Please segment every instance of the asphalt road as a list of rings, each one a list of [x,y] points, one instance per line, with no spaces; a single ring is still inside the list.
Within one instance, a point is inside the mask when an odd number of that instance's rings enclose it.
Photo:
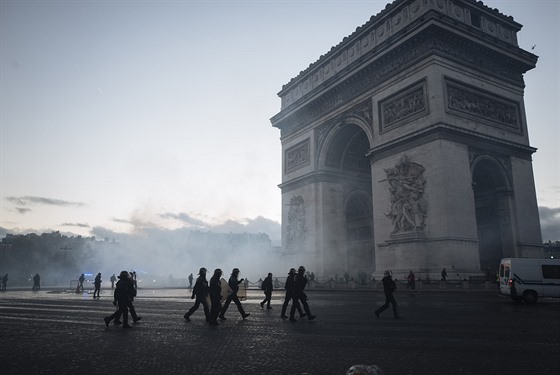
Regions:
[[[421,374],[498,374],[502,375],[529,374],[560,374],[560,305],[558,301],[543,300],[532,306],[517,304],[493,291],[462,291],[397,292],[396,297],[403,320],[393,320],[391,309],[386,310],[378,320],[372,312],[384,301],[380,291],[308,292],[309,304],[317,319],[313,321],[301,319],[294,323],[279,318],[282,293],[274,293],[272,310],[261,310],[259,303],[263,295],[255,290],[243,304],[251,316],[243,321],[233,303],[226,314],[229,319],[216,327],[207,326],[201,309],[193,315],[191,323],[184,320],[183,315],[193,302],[185,297],[185,291],[171,293],[142,291],[135,302],[136,310],[144,318],[128,330],[112,325],[106,327],[102,318],[115,310],[107,293],[99,300],[93,300],[88,294],[32,292],[7,292],[0,294],[0,374],[186,374],[344,374],[354,364],[378,365],[388,375]]]

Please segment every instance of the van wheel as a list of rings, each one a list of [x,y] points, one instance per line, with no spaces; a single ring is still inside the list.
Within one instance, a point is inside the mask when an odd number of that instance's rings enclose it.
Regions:
[[[523,298],[526,304],[535,304],[537,301],[537,297],[538,299],[537,293],[532,291],[529,291],[524,293]]]

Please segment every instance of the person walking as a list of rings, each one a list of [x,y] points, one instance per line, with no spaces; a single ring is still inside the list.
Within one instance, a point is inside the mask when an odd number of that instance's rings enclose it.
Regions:
[[[85,275],[82,273],[79,278],[78,280],[79,282],[76,291],[77,293],[84,290],[83,284],[85,280]]]
[[[297,273],[294,277],[293,294],[293,302],[290,313],[290,318],[289,320],[293,322],[297,321],[294,316],[298,301],[303,307],[308,319],[312,320],[316,318],[316,316],[311,314],[309,306],[307,302],[307,296],[304,291],[307,283],[307,279],[305,276],[305,267],[300,266]]]
[[[127,303],[127,307],[130,314],[132,318],[134,323],[140,321],[143,317],[138,316],[136,312],[135,307],[133,303],[134,299],[137,295],[137,285],[134,280],[132,273],[128,273],[128,278],[126,279],[129,297]],[[117,325],[124,324],[119,320],[119,316],[117,316],[114,321],[114,324]]]
[[[193,275],[191,272],[189,276],[188,275],[189,287],[187,288],[192,289]]]
[[[113,304],[119,307],[112,315],[104,317],[104,321],[107,327],[112,319],[117,321],[121,315],[123,320],[122,319],[123,328],[132,328],[128,323],[128,307],[130,299],[133,295],[133,285],[130,281],[130,274],[126,271],[121,271],[120,275],[118,276],[119,280],[116,285],[114,293],[114,299]]]
[[[2,277],[1,282],[1,291],[6,291],[6,289],[8,278],[8,273],[7,273]]]
[[[40,290],[40,276],[37,272],[36,274],[33,278],[33,285],[32,289],[33,291],[37,291]]]
[[[446,286],[446,281],[447,275],[446,268],[443,268],[441,272],[441,286],[444,287]]]
[[[219,318],[222,320],[227,320],[225,314],[228,308],[230,303],[233,301],[236,305],[243,319],[244,319],[251,314],[245,312],[237,295],[239,288],[239,284],[243,282],[245,279],[237,280],[240,272],[238,268],[234,268],[228,282],[229,287],[232,289],[232,293],[226,299],[220,313]]]
[[[209,291],[210,298],[211,302],[211,308],[209,316],[209,325],[214,326],[220,325],[217,321],[218,316],[222,310],[221,299],[222,299],[221,292],[221,283],[220,279],[222,275],[222,270],[218,268],[219,269],[215,269],[214,273],[210,280]]]
[[[384,289],[385,299],[385,304],[378,308],[375,312],[376,317],[379,318],[381,313],[388,308],[391,303],[393,309],[394,319],[402,319],[398,313],[397,308],[397,303],[393,295],[396,289],[396,285],[391,276],[391,272],[389,270],[385,270],[382,281]]]
[[[285,297],[284,302],[282,307],[281,316],[282,319],[287,319],[286,311],[289,303],[293,299],[294,287],[294,277],[296,273],[295,268],[291,268],[287,277],[284,289],[285,289]],[[297,301],[294,301],[297,310],[302,318],[306,316],[301,309],[301,307]]]
[[[98,273],[94,280],[94,289],[93,298],[95,299],[97,294],[97,299],[99,299],[100,295],[101,279],[101,273]]]
[[[408,288],[412,289],[413,291],[415,288],[415,275],[411,269],[410,271],[407,279],[408,281],[408,285],[407,283]]]
[[[111,289],[114,289],[115,283],[117,280],[117,279],[114,273],[110,278],[111,285]]]
[[[190,322],[190,316],[198,309],[201,304],[203,305],[204,312],[207,323],[210,321],[210,312],[208,304],[206,298],[208,295],[209,290],[209,286],[208,282],[206,278],[207,269],[203,267],[199,271],[199,275],[192,290],[191,300],[196,298],[195,303],[184,315],[185,320]],[[192,278],[192,272],[191,275]]]
[[[262,289],[265,295],[265,299],[260,303],[261,309],[264,308],[264,304],[266,303],[267,305],[267,309],[272,309],[270,305],[273,288],[272,273],[268,273],[268,275],[264,280],[261,285],[261,289]]]

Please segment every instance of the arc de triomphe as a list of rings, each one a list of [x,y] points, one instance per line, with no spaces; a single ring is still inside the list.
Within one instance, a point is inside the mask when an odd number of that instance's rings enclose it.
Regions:
[[[281,130],[282,155],[282,247],[287,266],[303,264],[317,275],[328,275],[363,272],[377,276],[388,268],[401,277],[412,270],[420,277],[437,277],[444,266],[451,276],[465,277],[495,270],[501,258],[507,256],[538,256],[543,253],[531,158],[536,149],[529,145],[524,103],[524,73],[535,67],[538,57],[518,47],[517,34],[522,26],[509,17],[478,2],[467,0],[396,0],[285,85],[280,92],[281,110],[270,121]]]

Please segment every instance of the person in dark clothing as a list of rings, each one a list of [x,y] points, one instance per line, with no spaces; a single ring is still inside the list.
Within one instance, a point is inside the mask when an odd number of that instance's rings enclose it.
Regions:
[[[245,312],[237,295],[239,288],[239,284],[243,282],[245,279],[238,280],[239,272],[240,272],[238,268],[234,268],[228,282],[229,287],[234,291],[228,296],[221,310],[219,317],[222,320],[226,320],[225,315],[230,303],[233,301],[236,305],[243,319],[249,316],[251,314]]]
[[[446,282],[447,275],[446,268],[443,268],[441,272],[441,280],[444,285]]]
[[[188,276],[189,286],[188,288],[191,289],[192,287],[193,279],[193,275],[192,273]]]
[[[215,269],[214,273],[210,280],[209,292],[211,303],[211,308],[209,316],[209,324],[213,326],[220,325],[217,321],[218,316],[222,308],[221,301],[221,283],[220,279],[222,275],[222,269]]]
[[[115,283],[117,280],[117,279],[114,273],[110,278],[111,285],[111,289],[114,289]]]
[[[399,315],[397,311],[397,303],[394,298],[393,294],[396,289],[396,285],[391,276],[391,272],[387,270],[384,272],[384,276],[382,280],[383,285],[384,289],[385,299],[385,304],[378,308],[375,312],[376,317],[379,318],[381,312],[388,308],[390,304],[392,304],[394,317],[396,319],[403,319]]]
[[[196,298],[195,303],[184,315],[185,320],[190,322],[190,317],[199,307],[201,303],[203,305],[204,313],[207,321],[209,321],[209,307],[207,303],[206,297],[208,296],[209,289],[209,285],[206,277],[207,269],[203,267],[199,271],[199,276],[196,281],[194,287],[192,290],[191,300],[192,299]]]
[[[287,319],[286,311],[289,303],[293,299],[294,285],[294,277],[296,273],[295,268],[291,268],[287,277],[285,287],[285,297],[284,302],[282,307],[281,318],[283,319]],[[296,308],[302,318],[306,316],[306,314],[302,312],[301,307],[296,300]]]
[[[6,291],[7,282],[8,280],[8,273],[7,273],[2,277],[1,282],[1,289],[2,291]]]
[[[100,296],[101,278],[101,273],[98,273],[94,280],[94,291],[93,298],[95,299],[97,294],[97,296],[98,300]]]
[[[40,276],[37,272],[36,274],[33,278],[33,285],[32,289],[33,291],[37,291],[40,290]]]
[[[85,275],[82,273],[80,276],[78,281],[79,281],[76,291],[77,293],[84,290],[83,284],[85,280]]]
[[[307,302],[307,296],[304,291],[305,287],[307,283],[307,279],[305,276],[305,269],[303,266],[299,266],[297,274],[294,276],[293,295],[293,302],[290,313],[290,321],[295,322],[296,320],[294,316],[295,315],[296,305],[299,301],[303,307],[309,320],[313,320],[317,317],[311,314],[309,306]]]
[[[268,273],[268,275],[264,280],[261,285],[261,289],[262,289],[265,295],[265,299],[260,303],[261,308],[265,308],[264,307],[265,302],[267,305],[267,309],[271,309],[270,305],[273,288],[272,273]]]
[[[130,298],[133,298],[134,290],[132,282],[130,280],[130,274],[126,271],[122,271],[118,277],[119,281],[117,282],[116,287],[114,293],[114,299],[113,304],[118,306],[118,310],[111,315],[104,318],[105,324],[108,326],[111,320],[115,319],[116,321],[122,315],[123,319],[122,323],[124,328],[132,328],[128,323],[128,307]]]
[[[414,290],[415,288],[415,274],[414,274],[411,269],[407,279],[408,281],[407,287]]]
[[[135,308],[133,304],[134,299],[137,295],[137,291],[136,284],[133,278],[133,274],[130,272],[127,280],[128,284],[127,286],[129,290],[129,298],[127,303],[127,307],[129,311],[134,323],[140,321],[143,317],[138,316],[136,312]],[[114,324],[117,325],[124,324],[119,319],[120,316],[117,316],[114,321]]]

